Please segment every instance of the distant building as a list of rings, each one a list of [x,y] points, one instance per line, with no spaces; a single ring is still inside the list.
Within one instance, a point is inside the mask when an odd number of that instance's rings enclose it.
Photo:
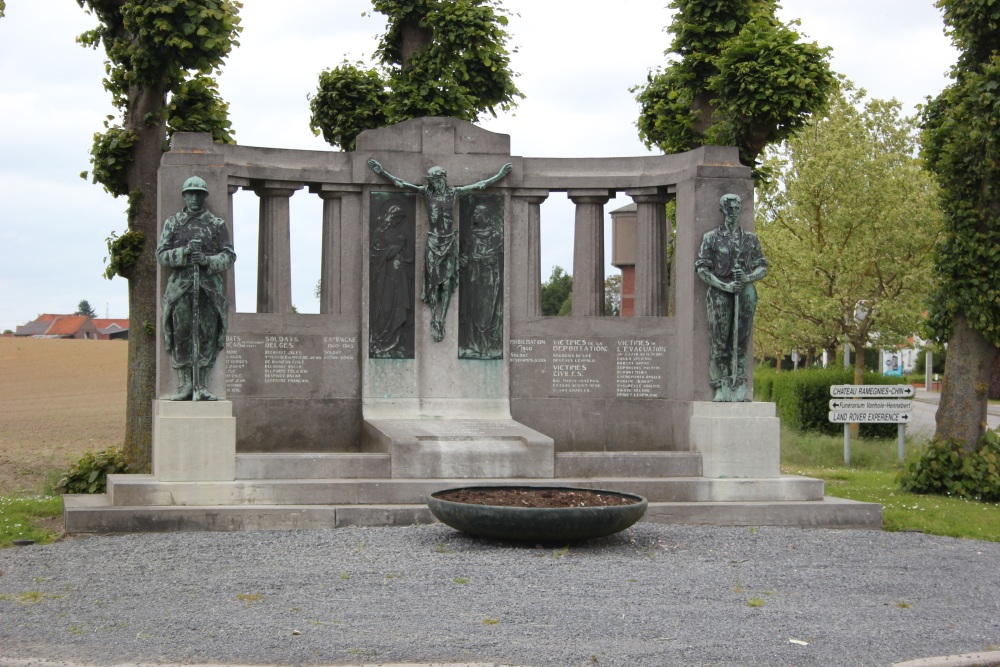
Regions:
[[[101,335],[91,318],[83,315],[72,315],[42,314],[35,320],[17,328],[14,335],[20,337],[79,339],[100,339]]]
[[[632,317],[634,313],[636,234],[637,205],[632,203],[611,212],[612,228],[612,253],[611,264],[622,271],[621,296],[621,309],[620,313],[622,317]]]
[[[93,318],[93,322],[99,333],[102,339],[128,339],[129,325],[129,319],[119,319]]]

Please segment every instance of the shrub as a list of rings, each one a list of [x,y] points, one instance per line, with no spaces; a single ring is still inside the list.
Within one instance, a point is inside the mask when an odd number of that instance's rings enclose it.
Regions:
[[[853,383],[853,369],[826,368],[777,373],[764,370],[759,379],[755,368],[755,400],[769,400],[776,403],[778,416],[785,425],[797,431],[813,431],[834,435],[843,429],[841,425],[829,423],[830,386]],[[861,424],[860,435],[867,438],[892,438],[897,432],[896,424]],[[863,380],[865,384],[903,384],[901,378],[883,376],[875,373],[865,373]],[[770,393],[768,399],[762,396],[766,390],[770,382]],[[756,393],[759,387],[761,394]]]
[[[932,441],[917,459],[912,460],[898,476],[898,482],[903,490],[921,494],[949,495],[989,502],[1000,501],[1000,431],[987,431],[974,452],[965,452],[960,441]]]
[[[70,465],[59,481],[55,489],[56,493],[80,493],[97,494],[105,492],[107,475],[127,472],[127,467],[122,450],[119,446],[111,446],[99,452],[87,452],[78,460]]]

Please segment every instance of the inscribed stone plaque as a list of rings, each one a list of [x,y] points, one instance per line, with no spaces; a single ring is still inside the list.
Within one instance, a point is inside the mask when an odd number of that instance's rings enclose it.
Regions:
[[[504,197],[497,194],[462,195],[459,201],[460,239],[459,308],[459,359],[503,359],[503,292],[504,256]]]
[[[592,336],[577,338],[540,336],[529,338],[511,339],[509,344],[512,396],[520,397],[579,398],[661,398],[665,396],[666,343],[656,337],[624,337]]]
[[[334,336],[295,334],[291,335],[241,333],[237,335],[227,335],[225,352],[227,365],[226,380],[227,395],[234,400],[244,397],[317,398],[356,396],[359,375],[358,364],[358,343],[356,335]]]
[[[415,194],[405,193],[373,192],[370,199],[369,286],[369,357],[385,359],[414,359],[415,341],[415,317],[414,312],[415,286],[415,221],[416,217]]]

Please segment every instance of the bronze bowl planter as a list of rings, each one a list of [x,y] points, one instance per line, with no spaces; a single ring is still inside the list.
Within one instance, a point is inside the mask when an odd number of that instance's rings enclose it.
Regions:
[[[427,504],[433,515],[444,524],[471,535],[517,541],[542,542],[571,542],[607,536],[623,530],[640,520],[647,508],[648,500],[638,495],[600,489],[540,486],[470,486],[439,491],[428,497]],[[630,500],[631,504],[575,507],[530,507],[489,505],[443,500],[441,495],[460,490],[493,490],[512,489],[536,491],[565,491],[595,493],[616,496]]]

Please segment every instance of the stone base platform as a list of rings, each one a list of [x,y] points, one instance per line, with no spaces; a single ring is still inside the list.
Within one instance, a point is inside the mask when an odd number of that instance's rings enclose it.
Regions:
[[[553,439],[511,419],[365,419],[362,432],[362,447],[365,452],[389,453],[391,478],[469,478],[530,477],[551,478],[554,474],[553,464],[554,448]]]
[[[387,469],[390,463],[386,454],[274,455],[238,454],[236,464],[238,479],[231,482],[163,482],[150,475],[109,475],[108,494],[91,496],[64,496],[65,529],[68,533],[332,528],[351,525],[382,526],[433,522],[424,502],[428,495],[442,489],[472,485],[552,485],[610,489],[643,495],[651,502],[644,521],[712,525],[764,525],[881,528],[881,506],[823,497],[823,481],[797,476],[758,478],[708,478],[700,476],[700,455],[680,452],[620,452],[555,455],[555,468],[562,473],[556,478],[374,478],[361,475]],[[605,470],[605,475],[586,474],[596,469]]]
[[[67,533],[87,533],[333,529],[354,526],[403,526],[436,522],[425,504],[387,505],[279,505],[114,507],[107,495],[64,496],[66,529]],[[814,528],[882,529],[881,505],[825,497],[816,501],[786,501],[743,503],[650,502],[644,521],[663,524],[734,526],[780,526]]]

